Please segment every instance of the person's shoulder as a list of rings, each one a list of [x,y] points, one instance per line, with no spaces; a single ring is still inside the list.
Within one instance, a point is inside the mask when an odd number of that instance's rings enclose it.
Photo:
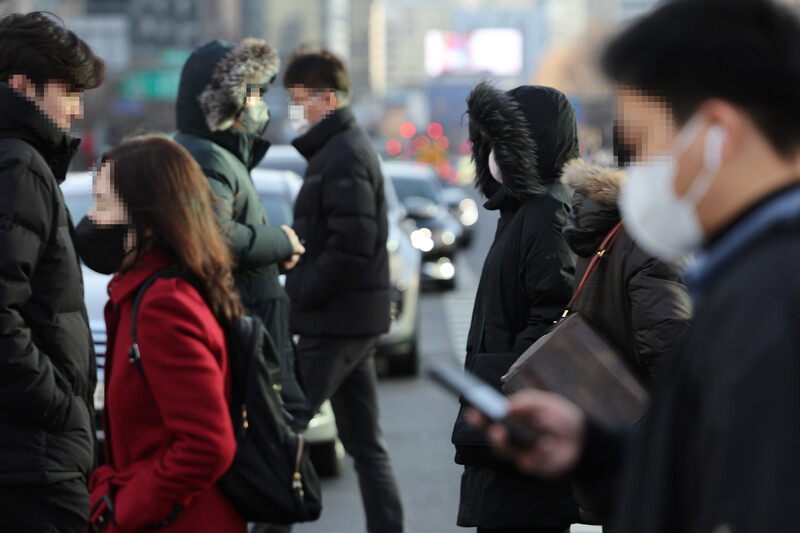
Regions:
[[[219,145],[210,140],[190,134],[181,133],[174,139],[188,151],[208,177],[232,183],[246,175],[246,169],[242,164],[239,168],[234,164],[235,156]]]
[[[198,320],[205,321],[213,318],[213,314],[197,288],[187,280],[181,277],[173,277],[171,278],[160,278],[154,281],[142,297],[141,310],[145,312],[150,311],[163,312],[165,316],[175,320]]]
[[[542,222],[565,221],[571,207],[561,199],[548,194],[542,194],[529,196],[520,202],[519,210],[524,213],[525,219],[531,222],[537,221]]]
[[[31,172],[43,178],[52,177],[52,172],[41,154],[30,144],[23,139],[10,137],[0,139],[0,169],[6,169],[18,167]]]
[[[353,177],[376,178],[380,175],[380,162],[379,157],[366,132],[359,127],[355,127],[344,131],[332,139],[329,155],[333,167],[338,167],[337,172],[345,168],[351,172],[347,173]]]
[[[11,182],[16,183],[15,187],[18,192],[26,191],[24,194],[34,193],[42,197],[52,197],[55,193],[58,185],[52,171],[43,157],[34,147],[22,139],[14,138],[0,139],[0,187],[11,186]]]

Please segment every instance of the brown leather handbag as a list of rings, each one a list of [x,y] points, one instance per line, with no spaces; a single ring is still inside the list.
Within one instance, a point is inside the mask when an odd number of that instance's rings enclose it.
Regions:
[[[604,256],[608,253],[622,228],[622,221],[605,238],[589,265],[579,285],[561,318],[551,330],[539,339],[519,357],[502,379],[502,388],[508,395],[526,388],[535,388],[557,393],[571,400],[599,423],[614,426],[631,426],[640,418],[646,408],[648,394],[640,381],[628,367],[617,349],[593,326],[578,313],[570,313],[572,306]]]

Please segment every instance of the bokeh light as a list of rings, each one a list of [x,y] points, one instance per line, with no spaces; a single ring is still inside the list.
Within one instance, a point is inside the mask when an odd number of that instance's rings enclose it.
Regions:
[[[433,144],[435,149],[439,151],[445,151],[449,148],[449,144],[450,144],[449,140],[446,136],[442,136],[435,139]]]
[[[422,151],[427,150],[431,147],[431,142],[430,138],[424,135],[420,135],[415,139],[414,143],[417,150]]]
[[[469,141],[466,141],[462,142],[459,148],[460,153],[465,156],[470,156],[472,152],[471,148],[471,144]]]
[[[429,125],[427,129],[427,133],[430,138],[435,139],[439,139],[443,134],[443,128],[441,124],[434,122]]]
[[[390,156],[395,156],[399,155],[402,151],[403,147],[401,142],[396,139],[392,139],[386,142],[385,148],[386,152]]]
[[[403,138],[407,139],[411,139],[416,133],[416,129],[414,125],[409,122],[405,122],[400,127],[400,133]]]

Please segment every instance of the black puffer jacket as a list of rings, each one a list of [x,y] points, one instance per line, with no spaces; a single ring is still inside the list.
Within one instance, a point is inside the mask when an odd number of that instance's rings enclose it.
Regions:
[[[294,141],[294,145],[309,161],[303,186],[295,204],[294,230],[305,242],[306,251],[297,267],[287,275],[287,289],[292,301],[292,328],[295,333],[310,336],[354,337],[380,335],[388,330],[390,318],[388,255],[386,247],[388,227],[383,178],[378,157],[367,134],[358,127],[349,107],[340,109]]]
[[[470,133],[477,170],[477,185],[488,199],[486,209],[501,211],[494,240],[485,260],[475,301],[467,345],[466,368],[500,389],[500,378],[521,354],[551,327],[570,300],[574,258],[561,233],[569,209],[570,197],[566,189],[558,180],[563,164],[578,155],[578,140],[574,109],[563,94],[551,88],[523,86],[504,94],[485,83],[472,90],[468,103]],[[566,481],[546,482],[517,475],[514,466],[492,454],[481,431],[472,429],[463,421],[463,407],[453,432],[457,463],[467,465],[463,479],[458,524],[463,527],[516,528],[564,526],[577,519],[577,504],[573,501],[570,483]],[[488,169],[488,156],[492,148],[503,178],[503,186],[498,185]]]
[[[32,103],[18,95],[6,84],[0,82],[0,251],[0,411],[0,485],[44,484],[71,479],[88,479],[94,457],[94,422],[93,394],[96,381],[96,365],[83,296],[83,286],[79,262],[72,241],[73,226],[59,188],[78,143],[58,130]]]
[[[658,376],[664,363],[663,357],[672,352],[688,326],[692,310],[689,295],[682,281],[679,265],[668,264],[642,250],[629,235],[624,226],[609,253],[605,255],[573,306],[573,310],[579,312],[608,337],[627,359],[631,367],[648,381]],[[619,190],[625,177],[623,172],[590,165],[577,160],[565,166],[563,183],[575,191],[572,210],[564,229],[564,235],[572,250],[579,256],[575,280],[576,285],[580,282],[591,259],[608,233],[621,220],[617,205]]]

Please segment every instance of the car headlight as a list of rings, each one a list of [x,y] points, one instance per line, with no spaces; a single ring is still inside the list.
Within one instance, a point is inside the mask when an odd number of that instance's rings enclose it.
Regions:
[[[460,201],[458,205],[459,213],[460,211],[459,220],[463,226],[468,226],[474,225],[478,219],[478,208],[476,202],[469,198],[467,198]]]
[[[445,245],[449,246],[455,243],[456,239],[455,234],[451,231],[445,231],[441,233],[441,242]]]
[[[410,235],[410,239],[414,247],[423,252],[430,252],[434,247],[434,242],[432,232],[427,228],[421,228],[414,231]]]

